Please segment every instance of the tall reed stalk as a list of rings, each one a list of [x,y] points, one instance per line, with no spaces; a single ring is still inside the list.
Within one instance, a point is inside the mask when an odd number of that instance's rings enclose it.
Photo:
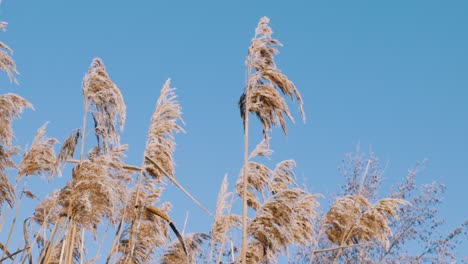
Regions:
[[[262,17],[259,22],[248,50],[246,61],[245,87],[242,95],[239,101],[239,105],[244,127],[244,154],[242,174],[242,180],[243,184],[241,194],[243,202],[242,211],[242,227],[241,262],[246,263],[248,214],[247,191],[249,160],[249,113],[254,113],[259,119],[263,127],[263,135],[267,145],[268,143],[268,136],[267,132],[274,126],[281,126],[284,133],[286,134],[285,116],[293,121],[287,105],[285,101],[278,92],[277,89],[292,100],[297,99],[301,115],[304,121],[305,119],[304,113],[302,107],[302,99],[299,92],[294,85],[276,66],[274,60],[274,56],[279,51],[274,47],[282,44],[271,37],[272,31],[268,24],[270,20],[266,17]]]

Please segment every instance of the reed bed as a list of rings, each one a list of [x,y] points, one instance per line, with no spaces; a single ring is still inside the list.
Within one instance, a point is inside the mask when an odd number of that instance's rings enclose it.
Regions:
[[[298,184],[294,171],[297,163],[293,160],[282,160],[271,167],[273,152],[270,148],[270,131],[278,126],[287,136],[287,122],[295,122],[286,98],[296,104],[302,120],[306,121],[302,96],[293,82],[276,67],[275,58],[282,44],[275,39],[267,17],[261,17],[247,51],[245,87],[238,102],[244,129],[244,163],[231,190],[227,175],[222,181],[215,206],[211,230],[207,233],[183,234],[171,216],[171,203],[164,200],[163,192],[169,182],[174,184],[199,207],[211,215],[210,211],[204,206],[176,180],[174,153],[176,149],[176,134],[184,132],[181,106],[169,79],[163,84],[149,123],[145,146],[139,166],[126,164],[124,159],[128,146],[121,142],[120,135],[126,120],[126,107],[122,93],[112,80],[101,58],[93,59],[82,81],[83,111],[82,124],[65,138],[57,154],[55,150],[58,140],[46,136],[46,124],[39,128],[28,149],[13,145],[14,134],[11,125],[13,120],[19,118],[23,110],[32,106],[26,99],[11,93],[0,95],[0,203],[3,229],[9,230],[8,239],[0,244],[2,259],[18,263],[276,263],[281,256],[291,257],[294,252],[305,252],[302,260],[321,263],[350,261],[353,252],[359,252],[358,248],[370,245],[382,251],[381,256],[391,256],[391,249],[397,246],[392,231],[403,211],[412,206],[403,196],[375,198],[373,192],[378,184],[372,173],[375,160],[370,159],[355,166],[364,169],[347,178],[346,193],[337,197],[329,209],[321,209],[318,199],[321,195],[308,192]],[[23,220],[23,243],[17,250],[9,244],[12,234],[23,197],[35,198],[34,194],[26,189],[28,178],[38,176],[50,181],[63,174],[67,183],[60,189],[54,190],[38,202],[28,218]],[[0,41],[0,68],[13,83],[17,72],[10,47]],[[250,151],[249,117],[252,113],[261,122],[263,139]],[[95,257],[89,257],[90,237],[95,241],[101,241]],[[6,217],[11,211],[15,214],[10,225],[4,225]],[[14,185],[10,180],[12,171],[17,171]],[[108,251],[99,252],[104,243],[109,243]],[[6,22],[0,22],[0,29],[5,30]],[[459,229],[450,239],[464,231]],[[94,133],[95,140],[86,137]],[[23,152],[18,162],[13,161]]]

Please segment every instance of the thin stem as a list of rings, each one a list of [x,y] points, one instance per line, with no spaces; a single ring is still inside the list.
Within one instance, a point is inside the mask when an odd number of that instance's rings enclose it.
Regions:
[[[22,199],[24,195],[24,192],[23,192],[27,181],[25,180],[23,184],[22,191],[20,195],[20,197],[17,203],[14,215],[12,222],[7,238],[4,248],[7,250],[9,245],[10,240],[14,229],[19,211],[21,205]],[[2,259],[5,255],[5,252],[4,250],[1,257]]]
[[[187,223],[188,221],[189,213],[187,210],[186,215],[182,231],[182,234],[180,235],[184,236]]]
[[[60,217],[55,224],[54,228],[49,239],[45,244],[43,249],[40,254],[39,259],[39,263],[48,263],[49,261],[50,256],[53,250],[54,243],[55,237],[62,224],[62,221],[66,218],[64,217]],[[63,228],[60,232],[59,237],[60,237],[64,229]]]
[[[67,253],[67,262],[65,263],[72,263],[72,259],[74,251],[75,246],[76,232],[76,223],[73,217],[71,221],[71,225],[72,223],[71,235],[69,241]]]
[[[145,145],[145,149],[143,153],[142,161],[138,176],[137,186],[136,190],[134,207],[138,209],[139,213],[137,219],[132,220],[129,236],[129,240],[127,248],[128,247],[130,247],[130,253],[126,258],[124,263],[127,263],[127,261],[133,254],[134,250],[134,246],[133,235],[135,226],[136,224],[136,228],[139,228],[139,219],[141,218],[142,206],[139,206],[138,201],[139,198],[142,181],[144,169],[144,165],[146,160],[146,146],[147,146],[149,142],[149,138],[147,136],[147,140]],[[124,215],[121,216],[124,217]]]
[[[8,215],[10,207],[6,207],[5,211],[3,212],[1,213],[3,213],[2,218],[0,225],[0,234],[3,229],[3,226]],[[16,190],[16,187],[15,188]]]
[[[140,167],[125,164],[121,167],[127,170],[134,171],[140,171],[143,169]],[[69,163],[79,164],[80,162],[80,160],[69,159],[69,160],[65,161]]]
[[[209,215],[211,216],[211,212],[210,212],[187,191],[185,189],[182,185],[175,180],[175,178],[165,171],[162,167],[158,166],[158,165],[154,160],[147,156],[145,156],[146,160],[150,161],[150,162],[164,173],[171,182],[172,183],[175,185],[185,194],[196,204]]]
[[[119,242],[117,241],[120,240],[121,231],[123,222],[123,216],[117,228],[116,233],[114,237],[111,245],[111,249],[110,249],[106,260],[106,264],[108,264],[110,261],[112,257],[115,250],[117,250],[118,246],[118,245],[115,244]],[[123,215],[125,215],[125,208],[124,211]]]
[[[102,237],[95,255],[94,259],[96,262],[99,258],[100,251],[105,240],[105,238],[109,229],[110,224],[108,223]]]
[[[70,221],[68,218],[67,221],[63,230],[61,231],[65,231],[65,234],[63,239],[62,240],[62,244],[60,253],[59,264],[61,264],[63,259],[66,258],[66,254],[65,247],[67,245],[69,238],[69,234],[70,232],[68,227],[70,223]],[[52,249],[53,251],[53,248]]]
[[[372,159],[369,159],[366,166],[365,171],[362,176],[361,179],[360,186],[358,191],[358,195],[360,195],[362,190],[364,187],[365,180],[367,176],[369,167],[372,161],[370,160]]]
[[[249,132],[249,107],[250,109],[249,95],[250,85],[249,85],[251,70],[249,60],[247,60],[247,76],[245,92],[244,115],[244,160],[243,171],[242,175],[243,179],[242,198],[243,202],[242,225],[242,237],[241,254],[241,258],[242,264],[246,264],[247,239],[247,200],[246,196],[247,192],[247,184],[248,162]]]
[[[314,254],[326,252],[337,250],[342,250],[340,249],[355,247],[366,246],[371,244],[373,243],[363,243],[361,244],[356,244],[352,245],[342,246],[331,248],[319,250],[314,250],[313,253]]]
[[[88,102],[86,93],[83,93],[84,99],[84,109],[83,120],[81,138],[81,143],[80,158],[80,163],[79,161],[80,165],[83,159],[84,149],[85,142],[86,128],[86,124],[88,109]]]
[[[83,229],[82,228],[81,237],[80,254],[80,264],[83,264],[84,256],[84,242],[85,236],[84,238],[85,230]]]
[[[22,249],[20,249],[13,253],[8,255],[9,256],[3,257],[0,259],[0,263],[1,263],[5,260],[9,258],[12,259],[12,257],[30,248],[29,246],[27,247],[26,247]]]

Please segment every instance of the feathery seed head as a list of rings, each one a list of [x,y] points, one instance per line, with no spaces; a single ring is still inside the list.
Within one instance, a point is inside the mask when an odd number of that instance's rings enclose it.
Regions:
[[[174,162],[172,157],[175,147],[174,134],[178,132],[184,132],[183,128],[177,124],[178,121],[183,122],[181,118],[181,108],[176,100],[176,96],[174,92],[174,88],[170,88],[170,79],[168,79],[162,88],[156,104],[155,110],[152,116],[148,133],[145,154],[155,163],[145,162],[145,171],[158,180],[163,176],[173,177],[174,173]]]
[[[4,94],[0,96],[0,143],[6,146],[11,146],[11,142],[14,137],[13,131],[11,127],[11,121],[19,116],[22,112],[24,108],[33,108],[31,104],[23,98],[15,94]]]
[[[95,107],[95,111],[91,111],[94,117],[97,136],[102,138],[105,145],[107,140],[108,141],[113,144],[118,144],[119,138],[115,125],[117,122],[122,131],[126,117],[126,107],[121,93],[117,86],[112,82],[105,69],[105,67],[101,59],[95,58],[92,62],[82,82],[83,96]]]
[[[28,152],[25,154],[18,167],[18,172],[17,181],[23,176],[28,176],[36,174],[42,177],[47,174],[51,177],[55,171],[56,159],[55,155],[54,146],[57,142],[57,140],[53,138],[49,138],[45,137],[45,131],[47,124],[46,122],[41,128],[39,128],[33,140],[33,142]]]

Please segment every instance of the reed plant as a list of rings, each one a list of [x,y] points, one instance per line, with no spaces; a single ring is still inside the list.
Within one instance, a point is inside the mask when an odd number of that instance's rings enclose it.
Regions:
[[[296,162],[290,159],[277,162],[273,167],[270,131],[278,126],[287,136],[287,121],[295,122],[287,98],[297,105],[301,119],[305,121],[302,96],[293,82],[279,70],[274,60],[282,43],[275,39],[267,17],[261,17],[247,51],[244,89],[238,103],[244,130],[244,151],[243,164],[233,186],[229,189],[229,177],[225,175],[219,190],[210,231],[185,234],[171,216],[171,202],[164,199],[163,192],[170,182],[207,214],[212,215],[176,178],[174,155],[176,148],[175,134],[184,132],[181,106],[169,79],[163,84],[150,119],[140,165],[126,164],[125,157],[128,147],[120,141],[126,118],[126,107],[123,95],[108,73],[104,63],[99,57],[93,59],[82,80],[83,110],[82,122],[64,140],[56,152],[59,140],[45,136],[47,123],[41,126],[27,149],[14,145],[12,123],[25,109],[33,107],[26,99],[11,93],[0,95],[0,231],[8,232],[5,241],[0,242],[1,255],[0,262],[23,263],[194,263],[276,263],[281,256],[310,263],[351,262],[380,263],[397,259],[394,250],[401,248],[409,231],[418,230],[412,223],[419,223],[431,218],[430,211],[424,211],[435,203],[435,195],[411,197],[414,187],[412,175],[390,195],[377,198],[379,179],[375,158],[355,158],[352,167],[353,174],[345,176],[347,182],[329,208],[321,208],[318,199],[321,195],[311,193],[297,182],[295,172]],[[52,191],[39,201],[26,219],[18,219],[22,199],[37,199],[36,195],[28,187],[28,178],[38,176],[49,183],[55,180],[54,176],[65,177],[66,182],[62,188]],[[421,264],[425,257],[447,246],[455,238],[466,232],[468,224],[464,223],[443,240],[429,244],[425,251],[411,260]],[[17,72],[11,48],[0,41],[0,68],[12,82],[17,83],[16,76]],[[251,150],[251,113],[257,117],[262,127],[262,140]],[[10,242],[17,223],[23,223],[23,239],[19,248],[12,248]],[[99,245],[93,257],[89,257],[90,238]],[[441,191],[437,186],[428,186],[426,191],[433,194]],[[5,30],[6,22],[0,22],[0,29]],[[413,207],[423,210],[419,216]],[[367,248],[367,256],[360,248]]]

